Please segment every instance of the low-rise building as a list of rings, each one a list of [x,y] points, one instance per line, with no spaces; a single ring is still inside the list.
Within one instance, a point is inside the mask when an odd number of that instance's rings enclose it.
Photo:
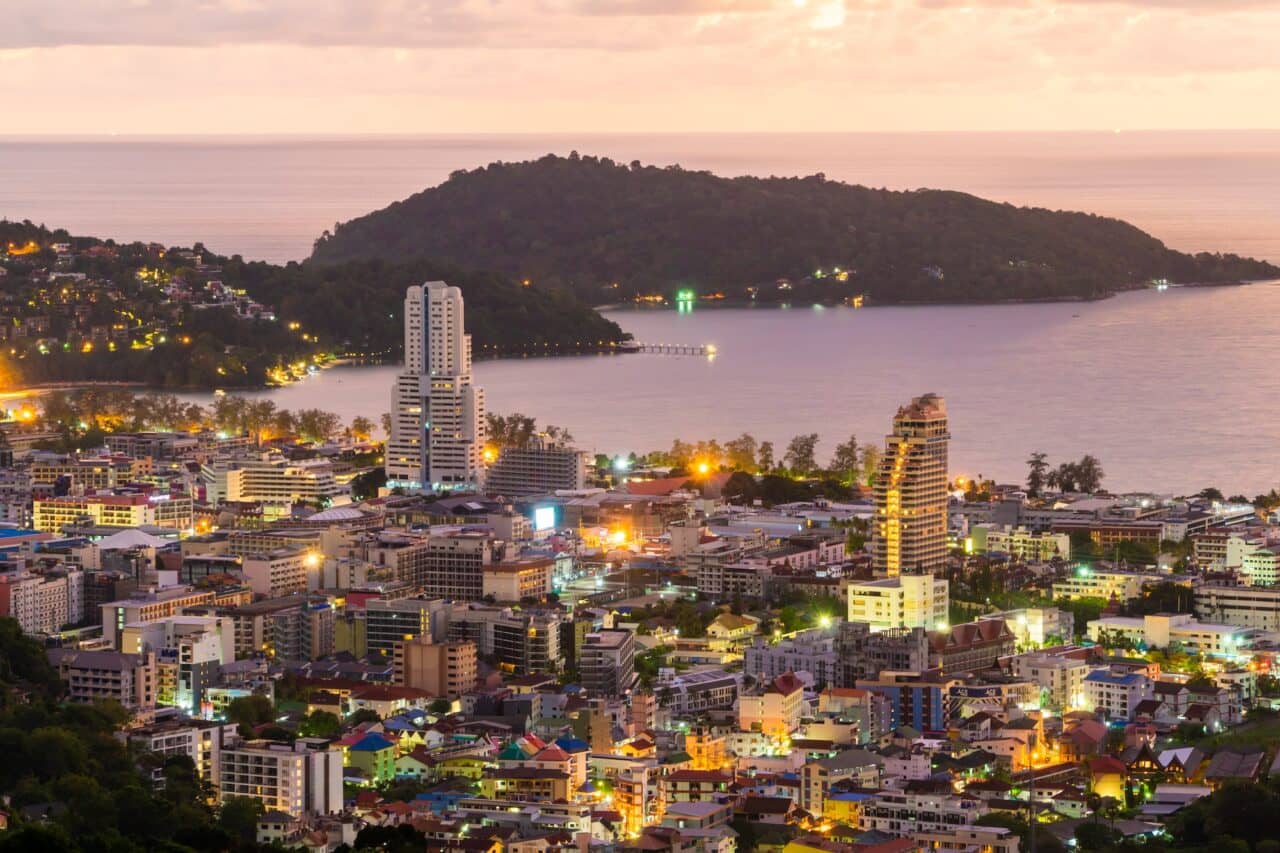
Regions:
[[[1099,668],[1086,675],[1083,682],[1085,701],[1089,708],[1114,720],[1132,720],[1138,705],[1154,696],[1153,681],[1140,672]]]
[[[130,710],[139,711],[149,710],[156,706],[158,681],[155,653],[131,654],[112,651],[85,651],[62,648],[49,650],[50,662],[66,686],[67,700],[79,703],[90,703],[113,700]]]
[[[868,581],[853,581],[847,586],[848,618],[849,622],[863,622],[870,625],[872,631],[921,627],[931,631],[947,623],[949,599],[947,580],[930,575],[900,575],[893,577]]]
[[[266,810],[277,810],[296,816],[331,814],[341,811],[343,800],[341,748],[322,739],[300,738],[294,744],[262,740],[245,741],[222,749],[218,791],[221,802],[233,797],[247,797],[260,800]]]

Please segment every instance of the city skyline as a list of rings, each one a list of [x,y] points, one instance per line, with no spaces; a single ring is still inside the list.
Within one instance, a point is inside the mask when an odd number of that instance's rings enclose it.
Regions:
[[[471,132],[1206,129],[1276,127],[1280,122],[1256,110],[1280,84],[1280,69],[1267,36],[1280,26],[1280,6],[1267,0],[1113,0],[1109,2],[850,0],[554,0],[525,4],[442,0],[395,4],[334,2],[302,8],[296,2],[139,4],[112,0],[19,1],[0,36],[0,98],[23,105],[24,122],[5,130],[26,134],[381,133]],[[78,81],[92,67],[96,83],[91,98]],[[172,109],[185,101],[200,108]]]

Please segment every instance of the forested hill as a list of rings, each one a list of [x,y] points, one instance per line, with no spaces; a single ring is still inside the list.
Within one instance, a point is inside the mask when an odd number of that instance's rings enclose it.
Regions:
[[[1099,297],[1158,278],[1187,283],[1220,283],[1280,276],[1273,265],[1231,255],[1189,255],[1171,250],[1134,226],[1108,217],[999,204],[961,193],[931,190],[899,192],[850,185],[815,176],[803,178],[721,178],[706,172],[618,163],[575,154],[456,172],[443,184],[336,227],[317,241],[311,260],[326,264],[360,259],[425,257],[474,269],[488,269],[543,285],[564,286],[593,303],[660,294],[669,299],[679,289],[772,301],[835,300],[863,292],[877,302],[1077,298]]]

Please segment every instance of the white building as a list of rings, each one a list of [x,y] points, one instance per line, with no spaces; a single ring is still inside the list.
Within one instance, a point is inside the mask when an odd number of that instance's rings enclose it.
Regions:
[[[848,621],[868,623],[874,633],[901,627],[934,630],[946,625],[948,617],[949,587],[947,580],[930,575],[900,575],[893,577],[869,581],[853,581],[847,587]]]
[[[1084,688],[1084,680],[1091,668],[1087,661],[1074,655],[1033,652],[1015,656],[1012,660],[1012,672],[1016,679],[1032,682],[1039,687],[1041,708],[1057,710],[1061,712],[1086,708],[1087,703]]]
[[[121,651],[130,654],[154,653],[156,659],[157,675],[157,704],[179,708],[187,716],[200,716],[204,710],[206,691],[217,683],[221,665],[235,661],[235,621],[228,617],[188,615],[175,615],[157,620],[126,625],[120,635]]]
[[[979,554],[1002,553],[1027,561],[1047,561],[1056,557],[1066,560],[1070,560],[1070,538],[1066,533],[1033,532],[1024,527],[1014,527],[1007,525],[974,525],[967,545],[972,544],[971,552]]]
[[[322,556],[318,552],[301,549],[282,549],[271,553],[247,555],[243,559],[240,571],[255,594],[275,598],[319,588],[321,573]]]
[[[19,571],[0,574],[0,616],[8,616],[17,620],[25,634],[48,634],[58,632],[64,625],[79,623],[84,617],[83,583],[85,574],[80,569],[69,566],[39,574]]]
[[[830,631],[819,628],[798,632],[794,635],[774,642],[763,638],[758,639],[744,650],[744,672],[756,678],[769,680],[790,672],[806,672],[812,675],[815,684],[835,684],[839,677],[840,660],[836,650],[835,635]]]
[[[1113,597],[1122,602],[1140,597],[1145,585],[1157,583],[1163,580],[1160,576],[1130,572],[1097,570],[1082,566],[1070,577],[1053,583],[1053,599],[1064,598],[1073,600],[1083,598],[1099,598],[1107,601]]]
[[[1269,631],[1280,631],[1280,588],[1205,585],[1198,588],[1195,593],[1195,614],[1198,618],[1248,628]]]
[[[300,738],[294,744],[261,740],[249,741],[222,750],[219,777],[219,799],[224,802],[231,797],[250,797],[262,801],[265,811],[278,810],[296,817],[340,812],[343,802],[342,769],[342,748],[323,739]]]
[[[321,459],[290,461],[279,455],[264,454],[252,457],[214,460],[202,464],[200,476],[206,492],[206,501],[212,505],[227,502],[256,502],[276,506],[290,506],[297,503],[320,504],[347,493],[348,489],[336,483],[331,462]]]
[[[386,468],[389,484],[412,490],[460,489],[475,487],[482,478],[482,453],[485,436],[483,391],[471,382],[471,337],[464,332],[464,309],[462,291],[439,280],[408,288],[406,294],[404,367],[393,388],[391,433],[386,450]]]
[[[1099,668],[1086,675],[1083,682],[1086,709],[1101,713],[1114,720],[1129,720],[1133,718],[1135,709],[1138,703],[1154,697],[1154,685],[1151,679],[1137,671],[1114,671],[1108,668]]]
[[[1189,614],[1153,614],[1140,617],[1104,617],[1088,622],[1088,637],[1096,643],[1104,639],[1124,639],[1149,648],[1169,648],[1171,644],[1176,644],[1189,653],[1215,656],[1236,655],[1247,646],[1249,630],[1235,625],[1200,622]]]
[[[560,444],[544,435],[537,435],[524,447],[504,447],[490,467],[485,478],[485,488],[488,493],[514,497],[547,494],[560,490],[576,491],[585,488],[587,483],[587,452]]]
[[[897,836],[909,836],[919,832],[944,832],[971,825],[988,811],[988,805],[983,800],[952,794],[897,793],[884,791],[877,794],[862,806],[859,818],[859,828],[865,831],[875,830]]]

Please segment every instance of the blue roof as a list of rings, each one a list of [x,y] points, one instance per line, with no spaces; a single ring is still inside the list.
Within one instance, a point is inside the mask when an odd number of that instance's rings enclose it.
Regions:
[[[1100,683],[1107,683],[1125,686],[1129,686],[1137,683],[1140,678],[1144,677],[1139,673],[1131,672],[1118,675],[1105,670],[1096,670],[1091,672],[1085,677],[1085,681]]]
[[[39,535],[40,532],[35,530],[19,528],[6,528],[0,528],[0,539],[7,538]]]
[[[359,741],[349,747],[350,751],[367,752],[375,752],[380,750],[393,748],[393,744],[377,733],[370,733]]]
[[[566,736],[560,738],[555,741],[555,745],[567,752],[571,753],[582,752],[590,752],[590,745],[583,740]]]

